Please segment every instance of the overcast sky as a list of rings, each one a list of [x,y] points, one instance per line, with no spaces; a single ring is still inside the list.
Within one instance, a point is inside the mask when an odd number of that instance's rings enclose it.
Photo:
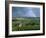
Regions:
[[[12,7],[12,16],[15,17],[40,17],[40,8],[37,8],[33,7],[35,8],[31,7]]]

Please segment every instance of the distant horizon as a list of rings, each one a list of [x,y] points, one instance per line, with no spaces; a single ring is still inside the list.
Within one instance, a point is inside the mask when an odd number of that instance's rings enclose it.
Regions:
[[[30,7],[12,7],[12,17],[40,17],[40,8],[36,8]]]
[[[37,17],[11,17],[14,18],[39,18]]]

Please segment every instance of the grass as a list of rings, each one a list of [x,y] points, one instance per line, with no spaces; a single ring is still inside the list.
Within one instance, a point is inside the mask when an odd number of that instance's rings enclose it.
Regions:
[[[35,19],[37,20],[31,19],[26,19],[28,18],[24,19],[26,18],[22,19],[22,18],[19,19],[20,18],[12,20],[12,31],[21,31],[32,30],[40,30],[40,20],[39,20]],[[22,24],[21,25],[21,26],[18,25]]]

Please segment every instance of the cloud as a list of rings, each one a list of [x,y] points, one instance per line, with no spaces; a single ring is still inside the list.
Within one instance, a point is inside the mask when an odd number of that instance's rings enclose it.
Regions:
[[[30,17],[36,17],[35,13],[30,9],[31,10],[28,10],[26,14],[23,16]]]
[[[13,11],[12,15],[14,16],[21,17],[39,17],[40,14],[38,13],[40,13],[38,8],[34,8],[28,7],[15,7],[12,9]]]

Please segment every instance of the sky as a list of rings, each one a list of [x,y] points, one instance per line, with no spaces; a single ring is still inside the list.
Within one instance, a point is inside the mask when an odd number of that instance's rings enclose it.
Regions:
[[[12,7],[12,17],[40,17],[40,8],[30,7]]]

